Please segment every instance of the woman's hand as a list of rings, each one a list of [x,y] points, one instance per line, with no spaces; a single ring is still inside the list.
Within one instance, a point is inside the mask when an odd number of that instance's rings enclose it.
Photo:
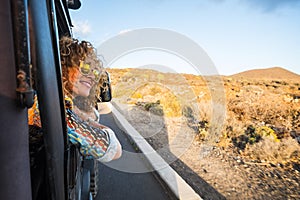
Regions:
[[[115,134],[110,128],[101,129],[109,134],[110,139],[110,143],[108,149],[103,157],[96,159],[101,162],[107,162],[120,158],[122,154],[122,147]]]

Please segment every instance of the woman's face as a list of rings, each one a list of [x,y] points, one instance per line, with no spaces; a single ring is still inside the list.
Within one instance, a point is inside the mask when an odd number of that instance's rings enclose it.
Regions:
[[[80,96],[87,97],[89,94],[92,87],[99,81],[100,75],[100,68],[96,67],[97,66],[95,61],[92,59],[88,57],[84,60],[86,61],[81,62],[76,74],[75,75],[75,80],[73,86],[73,91],[75,94],[75,96]]]

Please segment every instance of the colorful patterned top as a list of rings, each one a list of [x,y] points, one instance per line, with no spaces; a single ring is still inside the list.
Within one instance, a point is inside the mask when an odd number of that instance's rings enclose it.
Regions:
[[[98,160],[102,162],[107,162],[112,160],[115,155],[117,151],[117,143],[118,145],[117,139],[114,133],[111,129],[107,128],[103,129],[97,128],[90,126],[85,122],[80,119],[72,110],[73,107],[73,103],[71,99],[67,97],[65,97],[66,112],[66,116],[68,136],[71,143],[78,146],[80,149],[81,154],[87,158],[93,158]],[[28,124],[31,125],[41,127],[41,123],[40,118],[37,98],[35,97],[34,105],[28,111]]]

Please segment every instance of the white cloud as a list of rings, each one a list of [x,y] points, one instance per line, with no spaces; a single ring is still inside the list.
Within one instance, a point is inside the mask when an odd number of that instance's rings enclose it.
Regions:
[[[77,21],[73,23],[73,33],[78,36],[85,36],[92,32],[91,27],[89,21],[85,20],[86,21]]]
[[[120,34],[124,34],[133,30],[129,29],[124,29],[126,30],[122,30],[118,33]]]

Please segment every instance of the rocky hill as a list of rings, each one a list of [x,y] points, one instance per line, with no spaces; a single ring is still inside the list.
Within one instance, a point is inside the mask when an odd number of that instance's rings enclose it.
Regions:
[[[280,67],[272,67],[274,68],[259,69],[251,70],[232,75],[232,77],[237,78],[257,79],[261,79],[262,80],[266,79],[277,80],[291,80],[300,82],[300,75],[297,74]]]

